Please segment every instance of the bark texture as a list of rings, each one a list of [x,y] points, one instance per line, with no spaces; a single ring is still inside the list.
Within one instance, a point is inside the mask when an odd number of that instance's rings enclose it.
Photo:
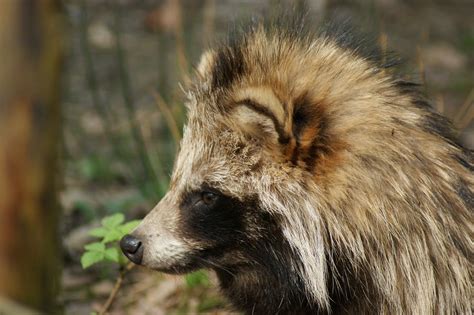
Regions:
[[[1,0],[0,5],[0,297],[15,301],[35,310],[49,314],[58,312],[56,298],[59,288],[60,266],[58,224],[59,210],[57,201],[58,171],[58,159],[60,132],[59,79],[61,62],[60,19],[58,2],[51,0]]]

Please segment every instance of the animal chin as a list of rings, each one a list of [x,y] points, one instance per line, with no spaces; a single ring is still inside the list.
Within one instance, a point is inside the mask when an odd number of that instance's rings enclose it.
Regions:
[[[197,265],[189,265],[183,266],[178,265],[174,266],[161,268],[153,268],[153,270],[173,275],[181,275],[189,273],[197,270],[200,269]]]
[[[197,270],[201,268],[197,263],[193,262],[186,262],[184,263],[177,263],[172,265],[166,266],[155,266],[151,267],[151,269],[168,274],[177,275],[181,275],[189,273]]]

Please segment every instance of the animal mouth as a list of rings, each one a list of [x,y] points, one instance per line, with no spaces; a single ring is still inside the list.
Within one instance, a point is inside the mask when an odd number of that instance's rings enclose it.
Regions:
[[[171,264],[164,266],[150,266],[149,268],[155,271],[173,275],[181,275],[189,273],[207,267],[198,262],[201,260],[195,258],[197,257],[193,255],[189,255],[184,258],[174,262]]]
[[[188,255],[183,259],[176,262],[172,265],[164,267],[152,267],[151,269],[168,274],[177,275],[181,275],[189,273],[196,271],[200,269],[224,269],[226,268],[216,261],[215,262],[215,257],[209,257],[205,251],[199,251]]]
[[[189,273],[197,270],[203,268],[197,264],[193,263],[188,263],[184,265],[175,265],[168,267],[164,267],[152,268],[153,270],[168,274],[175,275],[181,275]]]

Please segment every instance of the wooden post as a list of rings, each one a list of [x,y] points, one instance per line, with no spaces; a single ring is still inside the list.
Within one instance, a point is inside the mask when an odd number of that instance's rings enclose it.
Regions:
[[[60,264],[58,224],[59,212],[57,193],[59,175],[58,160],[60,129],[59,80],[61,60],[61,45],[59,33],[62,29],[58,3],[53,0],[0,0],[0,300],[10,300],[42,313],[53,314],[60,312],[56,302],[57,294],[59,290]],[[0,301],[0,313],[4,312]]]

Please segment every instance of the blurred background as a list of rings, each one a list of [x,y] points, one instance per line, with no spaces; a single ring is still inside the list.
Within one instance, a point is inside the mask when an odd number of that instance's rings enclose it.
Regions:
[[[109,231],[124,231],[145,215],[166,192],[174,157],[185,117],[182,88],[191,78],[200,54],[213,43],[223,38],[236,22],[273,13],[279,5],[292,5],[308,15],[315,27],[324,19],[349,19],[356,28],[375,37],[383,49],[394,51],[403,59],[402,72],[414,81],[421,82],[435,109],[450,118],[459,131],[460,138],[467,147],[474,148],[474,5],[470,0],[309,0],[305,1],[245,0],[63,0],[54,2],[54,13],[47,15],[48,10],[40,10],[36,20],[29,20],[31,30],[38,21],[45,31],[36,39],[41,50],[62,42],[56,61],[57,75],[52,76],[57,97],[36,97],[41,82],[49,80],[35,71],[28,82],[33,100],[37,98],[55,105],[55,115],[48,116],[62,128],[55,138],[60,159],[43,158],[39,173],[47,167],[56,175],[59,207],[53,206],[57,215],[47,221],[54,228],[60,214],[60,257],[61,273],[57,267],[48,269],[53,274],[62,274],[61,280],[56,275],[52,295],[59,294],[60,306],[54,310],[72,314],[88,314],[92,312],[116,314],[194,314],[199,313],[228,314],[230,309],[218,293],[212,273],[198,272],[185,277],[169,276],[129,267],[116,250],[114,242],[120,237]],[[13,142],[7,141],[0,141],[0,165],[3,150],[7,150]],[[36,67],[41,70],[44,62],[41,56]],[[10,114],[0,108],[3,120]],[[56,123],[44,123],[38,129],[49,127]],[[52,31],[48,26],[51,19],[56,21]],[[2,41],[0,30],[0,45],[10,45],[7,40]],[[50,175],[42,175],[47,186]],[[35,153],[29,151],[18,154],[28,156]],[[0,85],[0,103],[4,100]],[[1,62],[7,61],[0,52]]]

